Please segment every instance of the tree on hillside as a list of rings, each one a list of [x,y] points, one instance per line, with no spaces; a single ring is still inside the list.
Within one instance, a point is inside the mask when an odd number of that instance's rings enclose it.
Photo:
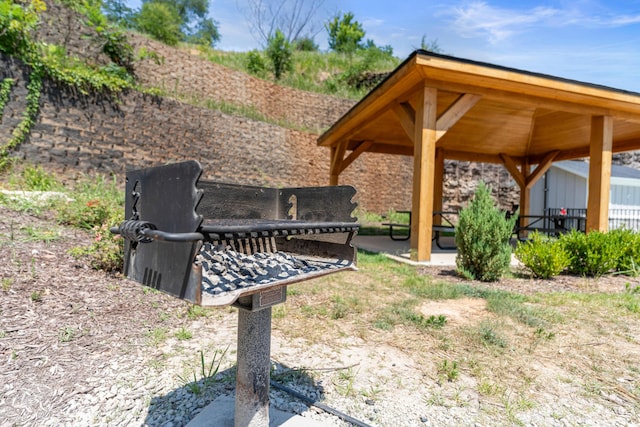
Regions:
[[[149,3],[155,3],[164,4],[175,10],[180,18],[179,26],[182,35],[181,39],[188,42],[200,44],[208,46],[212,46],[220,40],[220,36],[216,22],[207,16],[209,12],[209,4],[208,0],[143,0],[143,5]]]
[[[135,17],[135,22],[136,28],[158,40],[171,46],[176,46],[181,39],[182,34],[180,30],[182,20],[176,9],[170,5],[158,2],[147,2],[142,5],[141,11]]]
[[[291,44],[286,39],[283,33],[278,28],[272,37],[269,38],[268,45],[266,51],[267,55],[271,61],[273,67],[274,79],[279,80],[284,73],[292,70],[293,66],[292,59],[292,51]]]
[[[287,42],[292,43],[305,39],[313,40],[322,28],[322,24],[316,19],[316,15],[323,4],[325,0],[247,0],[248,11],[247,16],[254,37],[260,42],[268,44],[270,38],[275,35],[276,30],[280,30]]]
[[[423,35],[421,40],[421,44],[419,48],[420,49],[425,50],[436,53],[443,53],[442,49],[440,47],[437,39],[428,40],[426,39],[426,35]]]
[[[365,32],[361,24],[355,20],[352,12],[348,12],[341,15],[339,13],[325,25],[328,35],[329,48],[337,52],[344,53],[352,53],[362,47],[361,42],[365,35]]]
[[[104,0],[103,7],[104,13],[110,21],[124,27],[138,29],[167,44],[174,45],[181,41],[209,46],[213,46],[220,40],[220,36],[217,22],[208,17],[209,11],[209,5],[208,0],[144,0],[141,9],[136,11],[126,6],[124,0]]]

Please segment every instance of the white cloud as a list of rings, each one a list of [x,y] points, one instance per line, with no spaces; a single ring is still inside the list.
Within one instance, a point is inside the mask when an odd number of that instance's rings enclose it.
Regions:
[[[369,28],[376,27],[383,27],[385,23],[383,19],[368,17],[361,21],[363,27],[365,31]]]
[[[565,27],[569,25],[585,28],[613,28],[636,24],[640,23],[640,14],[617,14],[613,11],[607,14],[597,14],[585,4],[574,4],[567,8],[545,7],[537,7],[526,10],[520,10],[498,7],[492,5],[484,1],[475,1],[448,9],[442,14],[452,17],[452,27],[461,36],[465,38],[473,38],[480,37],[485,38],[492,44],[496,44],[514,36],[532,29]]]
[[[557,9],[545,7],[538,7],[525,11],[518,11],[494,7],[484,2],[474,2],[464,6],[459,6],[447,13],[453,16],[453,24],[463,37],[470,38],[481,36],[486,37],[492,43],[496,43],[506,39],[528,27],[535,25],[550,19],[559,14]]]

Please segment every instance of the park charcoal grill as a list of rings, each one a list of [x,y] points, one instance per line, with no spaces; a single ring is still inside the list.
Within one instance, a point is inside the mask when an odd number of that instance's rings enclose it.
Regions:
[[[208,306],[239,306],[236,386],[235,427],[268,426],[268,401],[270,358],[271,306],[285,301],[287,285],[336,272],[355,269],[356,251],[350,242],[359,228],[353,217],[355,188],[346,186],[291,188],[274,188],[240,185],[201,180],[202,168],[196,160],[130,171],[126,175],[125,221],[110,231],[125,237],[124,274],[131,279],[197,305]]]
[[[351,202],[356,190],[348,186],[289,188],[278,189],[230,184],[199,180],[202,170],[197,161],[179,163],[127,172],[126,184],[125,221],[112,231],[125,237],[125,275],[136,281],[198,305],[217,306],[233,304],[240,296],[257,293],[355,266],[355,251],[350,242],[358,227],[351,215],[356,205]]]

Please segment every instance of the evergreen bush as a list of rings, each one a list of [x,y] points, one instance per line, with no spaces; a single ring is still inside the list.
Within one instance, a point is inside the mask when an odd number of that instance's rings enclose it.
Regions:
[[[468,207],[461,210],[456,231],[456,243],[458,250],[456,261],[457,269],[459,273],[469,278],[484,281],[497,281],[509,267],[511,255],[510,239],[513,232],[516,216],[507,219],[502,211],[495,206],[490,193],[490,189],[481,181]]]
[[[534,230],[529,236],[528,240],[523,242],[519,242],[515,250],[515,257],[536,277],[546,279],[550,278],[559,274],[569,265],[569,255],[560,242],[556,239],[550,238]]]

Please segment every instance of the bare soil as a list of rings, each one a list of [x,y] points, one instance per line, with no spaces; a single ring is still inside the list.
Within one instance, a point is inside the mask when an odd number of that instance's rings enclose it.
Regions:
[[[417,308],[425,316],[442,314],[449,320],[442,330],[419,331],[399,324],[390,330],[372,328],[377,302],[373,295],[364,296],[364,291],[377,287],[356,272],[337,275],[350,287],[344,298],[361,295],[362,312],[341,316],[324,314],[323,307],[335,308],[339,298],[322,292],[323,281],[297,285],[285,304],[274,308],[272,359],[281,366],[307,373],[325,402],[375,425],[577,425],[636,425],[640,411],[640,316],[636,313],[620,315],[620,307],[603,304],[597,315],[582,308],[580,298],[553,307],[563,319],[549,331],[527,327],[488,311],[485,300],[469,298],[445,301],[425,301]],[[199,350],[205,351],[208,362],[213,350],[229,348],[221,367],[232,378],[237,315],[234,308],[214,309],[200,315],[182,301],[146,289],[117,275],[93,270],[67,252],[73,247],[87,244],[92,237],[88,233],[59,226],[53,220],[0,208],[0,426],[23,425],[162,425],[150,420],[155,404],[185,386],[184,377],[198,370]],[[489,286],[528,295],[576,293],[592,295],[625,293],[626,285],[639,286],[638,279],[616,276],[597,279],[564,276],[551,280],[534,280],[516,275],[496,283],[471,285]],[[510,341],[505,349],[477,343],[478,325],[491,325]],[[430,267],[421,272],[436,280],[467,283],[449,267]],[[45,231],[56,236],[47,243],[38,238]],[[193,332],[190,339],[179,338],[181,329]],[[395,283],[378,291],[393,294]],[[301,376],[291,375],[289,383],[301,382]],[[219,392],[232,390],[232,379]]]

